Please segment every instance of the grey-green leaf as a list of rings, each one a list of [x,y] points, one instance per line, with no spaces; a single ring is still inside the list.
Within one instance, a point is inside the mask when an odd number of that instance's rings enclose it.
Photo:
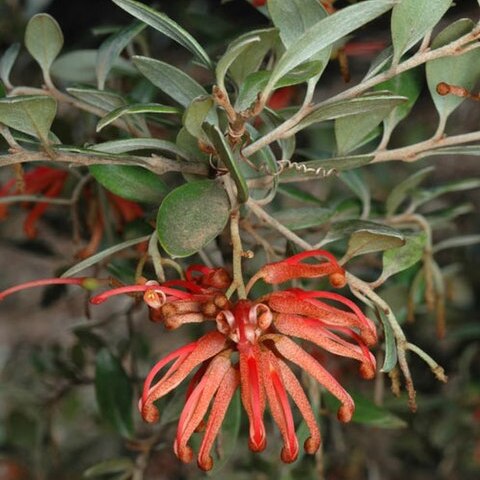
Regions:
[[[423,255],[426,243],[426,236],[424,232],[421,233],[409,235],[405,237],[405,245],[398,248],[386,250],[383,254],[383,268],[381,278],[384,281],[391,276],[409,268],[419,261],[420,261]]]
[[[398,360],[396,342],[394,333],[388,319],[382,310],[382,309],[377,306],[377,316],[381,319],[384,331],[385,343],[385,357],[381,372],[387,373],[391,371],[396,365]]]
[[[120,165],[92,165],[89,168],[91,174],[97,181],[111,192],[128,200],[157,204],[170,190],[166,184],[156,175],[148,170],[138,166]]]
[[[229,70],[229,74],[233,80],[237,83],[237,86],[241,86],[249,74],[258,70],[262,63],[266,55],[273,47],[278,38],[278,31],[274,28],[255,30],[247,33],[239,37],[229,45],[229,49],[233,49],[238,45],[243,44],[253,38],[261,38],[258,42],[251,43],[243,49],[231,64]]]
[[[202,96],[194,99],[185,111],[183,118],[183,124],[186,129],[191,135],[207,144],[210,143],[208,138],[205,133],[202,126],[214,104],[212,96]]]
[[[370,195],[370,191],[367,185],[360,174],[354,171],[347,171],[341,173],[339,177],[357,196],[361,200],[362,204],[362,218],[367,218],[368,214],[370,210],[371,199]]]
[[[244,38],[244,39],[229,46],[229,47],[222,57],[220,58],[218,62],[215,70],[217,86],[223,90],[225,90],[225,77],[228,70],[234,61],[248,48],[253,44],[257,43],[261,41],[261,36],[252,36]]]
[[[92,146],[92,150],[116,154],[141,150],[158,150],[171,153],[187,160],[191,160],[192,158],[187,152],[183,150],[171,141],[147,137],[148,138],[132,138],[112,141],[96,144]]]
[[[329,209],[320,207],[299,207],[297,208],[284,209],[273,214],[273,217],[282,224],[291,230],[298,230],[315,227],[325,224],[333,216],[335,212]]]
[[[394,50],[394,63],[398,62],[403,54],[424,37],[439,21],[452,4],[452,0],[403,0],[393,7],[391,22],[392,39]]]
[[[240,203],[243,203],[247,201],[249,196],[249,192],[245,178],[239,166],[240,159],[238,150],[233,152],[221,131],[215,126],[208,126],[208,134],[220,159],[227,168],[235,183],[237,188],[237,198]]]
[[[0,60],[0,78],[6,86],[11,86],[10,79],[9,80],[11,70],[18,56],[20,49],[20,43],[14,43],[9,46],[2,56]]]
[[[351,115],[338,117],[335,121],[335,136],[339,155],[343,155],[350,152],[360,145],[363,140],[391,113],[395,106],[405,102],[407,99],[404,97],[392,96],[388,100],[372,103],[377,108],[371,108],[368,112],[358,113]],[[355,100],[363,100],[369,101],[369,96]]]
[[[386,12],[397,2],[394,0],[369,0],[347,7],[324,19],[316,23],[295,41],[285,52],[280,58],[273,70],[269,81],[262,94],[266,98],[274,88],[278,80],[291,70],[333,44],[345,36]]]
[[[132,0],[113,0],[114,3],[132,15],[175,41],[193,53],[199,61],[207,67],[212,69],[212,63],[208,55],[199,43],[185,30],[179,25],[163,13],[159,12],[143,3]]]
[[[176,101],[186,108],[196,97],[208,95],[206,90],[197,82],[192,78],[181,70],[167,63],[147,57],[135,56],[132,60],[142,74],[157,87]]]
[[[230,208],[228,197],[225,191],[217,182],[210,180],[202,180],[188,183],[177,188],[167,195],[160,206],[157,218],[157,232],[160,243],[167,253],[173,257],[187,257],[197,252],[219,235],[224,228],[229,218]]]
[[[97,132],[101,131],[102,129],[124,115],[128,115],[148,113],[161,114],[180,114],[181,112],[178,108],[154,103],[150,103],[144,104],[125,105],[117,108],[111,111],[98,122],[96,129]]]
[[[378,85],[375,89],[378,90],[387,90],[397,95],[405,97],[406,101],[401,103],[395,107],[385,120],[385,127],[390,131],[402,120],[407,116],[413,107],[419,96],[422,88],[423,83],[422,72],[418,69],[412,69],[395,76],[391,79]]]
[[[454,55],[441,58],[427,62],[426,69],[426,74],[428,86],[433,100],[441,119],[446,119],[464,100],[464,98],[453,95],[440,96],[436,90],[438,83],[443,82],[454,85],[463,87],[470,91],[474,87],[480,76],[480,49],[475,49],[461,55]],[[453,41],[472,30],[474,23],[469,19],[460,19],[447,27],[441,32],[437,36],[432,43],[432,48],[438,48],[447,44]]]
[[[124,437],[131,438],[133,434],[132,400],[133,394],[132,383],[127,375],[120,362],[107,348],[103,348],[97,353],[95,375],[95,389],[97,401],[101,415],[108,420],[115,429]]]
[[[48,143],[48,134],[56,114],[57,104],[55,100],[49,96],[19,96],[0,99],[0,122],[11,128],[38,138],[44,143]]]
[[[453,248],[463,247],[472,245],[480,243],[480,235],[466,235],[465,236],[449,238],[436,244],[433,249],[433,252],[436,253],[442,250]]]
[[[62,55],[55,60],[51,68],[51,75],[65,82],[84,83],[96,83],[97,50],[93,49],[85,49],[72,51]],[[119,56],[113,63],[112,70],[125,75],[133,76],[138,75],[138,71],[134,68],[130,62]]]
[[[141,33],[146,26],[143,22],[135,22],[121,29],[117,32],[106,39],[100,46],[98,50],[96,69],[98,87],[101,91],[104,88],[106,79],[113,65],[118,58],[123,49],[140,33]]]
[[[53,62],[60,52],[63,46],[64,38],[60,27],[55,19],[49,15],[44,13],[39,13],[31,18],[27,25],[25,33],[25,45],[27,49],[40,66],[45,75],[48,73]]]
[[[351,124],[355,124],[353,119],[362,117],[351,117],[355,115],[363,115],[367,116],[374,115],[383,117],[396,107],[406,102],[407,98],[403,96],[384,94],[375,94],[373,95],[365,96],[318,106],[312,110],[312,112],[302,119],[290,132],[295,133],[313,124],[328,120],[338,119],[344,117],[349,117],[346,121]],[[375,126],[380,123],[381,119]]]
[[[466,178],[468,179],[457,180],[426,190],[422,190],[414,192],[413,199],[413,204],[417,207],[442,195],[448,193],[462,191],[479,188],[480,186],[480,178]]]
[[[411,192],[427,178],[435,169],[434,167],[426,167],[416,172],[395,186],[389,195],[386,201],[386,208],[387,216],[393,215],[401,204]]]

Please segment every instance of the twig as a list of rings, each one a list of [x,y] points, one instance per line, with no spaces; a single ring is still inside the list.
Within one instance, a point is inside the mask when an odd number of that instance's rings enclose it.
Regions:
[[[103,155],[99,152],[90,154],[74,152],[65,152],[54,149],[55,155],[54,161],[58,163],[67,163],[75,166],[104,165],[133,165],[143,167],[159,175],[169,172],[177,172],[190,173],[204,175],[208,175],[208,166],[202,163],[185,162],[174,160],[160,156],[151,157],[111,155]],[[52,159],[46,152],[38,151],[32,151],[23,149],[20,151],[17,150],[9,154],[4,155],[0,155],[0,167],[19,163],[52,161]]]

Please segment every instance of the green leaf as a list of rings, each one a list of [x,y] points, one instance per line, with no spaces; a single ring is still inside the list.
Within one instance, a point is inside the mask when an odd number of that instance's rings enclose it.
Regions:
[[[57,58],[52,65],[51,70],[51,75],[65,82],[72,83],[96,83],[96,69],[98,52],[94,49],[85,49],[72,51]],[[138,76],[137,70],[132,66],[130,62],[119,56],[114,62],[112,68],[116,72],[124,75],[133,76]]]
[[[295,200],[297,200],[303,203],[309,203],[318,205],[322,205],[324,203],[322,200],[311,193],[296,186],[292,185],[280,185],[278,188],[278,192]]]
[[[158,204],[170,189],[158,176],[148,170],[138,166],[120,165],[91,165],[89,170],[93,177],[103,186],[108,190],[117,195],[128,200],[156,204]]]
[[[367,164],[371,162],[374,157],[371,155],[357,155],[353,156],[348,156],[317,160],[312,160],[304,162],[296,162],[292,164],[295,165],[291,168],[284,169],[280,175],[280,180],[283,182],[291,182],[306,178],[321,178],[341,171],[353,169]]]
[[[338,117],[335,121],[335,135],[339,154],[345,154],[356,148],[392,111],[398,105],[406,101],[406,97],[386,97],[390,99],[378,102],[375,96],[372,105],[376,105],[376,108],[371,108],[368,112],[358,113],[351,115]],[[356,100],[368,100],[371,96],[367,96]]]
[[[480,178],[470,178],[450,182],[443,185],[426,190],[417,191],[412,195],[413,199],[413,204],[417,207],[438,197],[447,193],[462,191],[479,188],[480,186]]]
[[[275,111],[267,107],[263,109],[261,113],[261,117],[263,121],[269,130],[276,128],[282,124],[286,120]],[[296,139],[294,135],[285,138],[281,138],[276,141],[281,149],[282,153],[281,159],[285,160],[289,160],[295,152],[296,144]]]
[[[121,29],[117,32],[106,39],[101,45],[98,50],[96,67],[97,83],[100,90],[104,89],[106,79],[112,67],[122,51],[138,34],[142,32],[146,25],[141,22],[135,22]]]
[[[186,152],[171,141],[153,138],[128,138],[130,139],[115,140],[92,145],[92,150],[116,154],[134,151],[145,150],[158,150],[168,152],[187,160],[192,160],[192,157]]]
[[[147,235],[141,237],[125,241],[117,244],[93,255],[75,265],[66,271],[61,275],[62,278],[66,278],[71,277],[76,275],[80,272],[102,261],[118,252],[149,240],[151,235]]]
[[[229,406],[224,420],[222,424],[220,436],[222,448],[220,450],[221,455],[217,454],[214,458],[214,464],[212,470],[208,472],[208,475],[214,476],[226,465],[231,457],[235,452],[237,441],[239,435],[241,423],[241,402],[238,390],[233,397]]]
[[[432,156],[451,155],[463,155],[480,156],[480,145],[457,145],[459,146],[445,147],[426,152],[422,154],[423,158]]]
[[[369,188],[368,187],[358,172],[351,171],[343,172],[338,176],[358,197],[361,201],[363,206],[362,211],[366,214],[370,211],[370,207],[371,201]],[[363,214],[361,218],[365,218]]]
[[[262,94],[264,97],[268,97],[270,93],[274,88],[278,80],[297,66],[306,61],[333,44],[345,36],[386,12],[394,5],[395,0],[369,0],[344,8],[337,12],[316,23],[310,28],[293,43],[280,58],[273,70],[269,81]]]
[[[192,78],[181,70],[167,63],[147,57],[138,56],[134,56],[133,61],[142,74],[157,87],[176,101],[186,108],[196,97],[209,95],[206,90]]]
[[[44,13],[39,13],[31,18],[27,25],[25,33],[25,45],[28,51],[41,67],[44,75],[48,75],[51,65],[62,49],[64,41],[63,35],[60,27],[55,19],[49,15]]]
[[[86,470],[83,474],[83,478],[90,478],[103,477],[108,474],[125,473],[129,472],[133,473],[135,466],[133,462],[130,458],[125,457],[121,457],[103,461],[94,465]]]
[[[229,70],[229,74],[237,84],[237,86],[241,86],[244,82],[248,75],[258,70],[262,64],[266,55],[273,47],[278,39],[278,31],[274,28],[254,30],[239,37],[229,45],[229,49],[234,49],[236,45],[243,44],[250,39],[259,37],[260,40],[251,44],[244,49],[231,64]]]
[[[235,110],[244,110],[250,106],[258,97],[258,95],[266,85],[271,75],[270,71],[260,71],[250,74],[245,81],[240,87],[239,93],[235,103]],[[275,89],[288,86],[299,84],[309,80],[313,77],[317,77],[324,68],[324,66],[320,61],[305,62],[291,71],[279,80],[275,86]]]
[[[387,113],[399,105],[405,103],[407,99],[407,97],[388,94],[375,94],[362,97],[341,101],[319,106],[313,109],[312,112],[305,117],[290,131],[295,133],[311,125],[319,122],[347,117],[345,121],[356,127],[355,118],[364,118],[359,115],[367,116],[380,114],[384,116],[386,111]],[[381,119],[375,126],[380,123]]]
[[[208,55],[199,43],[186,31],[179,25],[167,16],[142,3],[132,0],[113,0],[113,2],[133,16],[175,41],[191,52],[202,64],[209,68],[212,68],[212,63]]]
[[[329,209],[320,207],[296,207],[298,208],[285,209],[273,214],[273,217],[290,230],[299,230],[307,228],[316,227],[324,224],[333,216],[335,212]]]
[[[150,103],[146,104],[125,105],[117,108],[111,111],[100,120],[97,125],[96,129],[97,133],[105,127],[124,115],[141,114],[145,113],[166,114],[180,114],[182,111],[175,107],[167,106],[155,103]]]
[[[398,208],[410,193],[415,190],[417,186],[421,184],[435,169],[434,167],[426,167],[416,172],[395,186],[386,200],[386,208],[387,216],[391,216],[396,212]]]
[[[353,422],[366,425],[373,427],[388,429],[395,429],[404,428],[408,425],[405,421],[385,408],[377,405],[367,398],[362,395],[355,393],[350,393],[355,403],[355,411],[351,421]],[[331,410],[336,411],[341,403],[332,395],[328,393],[324,395],[326,406]]]
[[[429,90],[437,110],[441,119],[445,120],[462,102],[464,98],[453,95],[440,96],[436,90],[438,83],[443,82],[454,85],[463,87],[469,90],[473,89],[480,75],[480,52],[478,48],[461,55],[452,55],[427,62],[426,67],[426,74]],[[437,36],[432,43],[432,49],[439,48],[470,32],[475,24],[469,19],[460,19],[447,27],[441,32]]]
[[[261,36],[249,36],[240,41],[230,45],[226,52],[224,54],[219,60],[216,67],[215,73],[217,86],[221,89],[225,91],[225,77],[228,70],[234,61],[249,47],[253,44],[261,41]]]
[[[211,143],[203,130],[202,126],[214,105],[214,102],[211,96],[202,96],[194,99],[185,111],[182,122],[187,131],[193,136],[207,144]]]
[[[119,93],[89,88],[68,88],[67,91],[73,96],[93,106],[106,112],[111,112],[118,109],[124,108],[128,108],[127,101]],[[132,126],[138,129],[146,135],[149,133],[145,120],[142,116],[134,115],[132,112],[129,117],[121,120],[122,124],[126,128]],[[116,114],[111,113],[111,116],[115,116]],[[112,119],[114,122],[116,119]]]
[[[9,78],[11,70],[18,56],[20,49],[20,43],[14,43],[9,46],[2,56],[0,60],[0,78],[6,86],[10,85],[10,80]]]
[[[327,17],[327,13],[321,3],[316,0],[268,0],[268,9],[272,20],[275,26],[279,29],[280,37],[284,45],[287,49],[296,42],[298,38],[304,34],[307,30],[321,20]],[[332,45],[322,50],[312,57],[313,60],[319,61],[321,65],[321,69],[312,81],[317,82],[324,69],[328,63],[331,53]]]
[[[48,134],[56,114],[57,104],[53,97],[40,95],[42,96],[21,96],[4,98],[0,99],[0,122],[11,128],[36,137],[46,144],[48,143]]]
[[[418,234],[405,236],[405,245],[398,248],[386,250],[383,254],[383,268],[381,278],[384,281],[391,276],[409,268],[422,259],[426,243],[426,234],[423,232]]]
[[[167,253],[173,257],[187,257],[197,252],[217,236],[224,228],[229,218],[230,208],[228,197],[225,191],[217,182],[210,180],[202,180],[188,183],[177,188],[167,195],[160,206],[157,218],[157,232],[160,243]]]
[[[355,256],[384,250],[397,247],[404,245],[405,241],[404,237],[401,232],[385,225],[377,224],[373,222],[359,221],[348,221],[348,230],[355,229],[350,235],[346,257],[351,258]]]
[[[413,70],[408,70],[376,86],[374,90],[387,90],[395,94],[406,98],[406,101],[397,105],[385,120],[385,127],[390,131],[394,129],[396,125],[408,115],[419,97],[423,83],[423,79],[421,71],[418,69],[411,69]]]
[[[391,24],[392,39],[394,50],[394,64],[398,62],[403,54],[424,37],[439,21],[452,4],[452,0],[403,0],[396,4],[392,11]]]
[[[373,60],[369,69],[363,80],[365,81],[371,78],[383,70],[386,66],[392,60],[393,56],[393,50],[392,46],[388,46],[388,47],[378,54],[378,56]]]
[[[102,417],[108,420],[118,433],[130,439],[133,435],[132,399],[133,393],[131,382],[120,362],[107,348],[102,348],[97,354],[96,358],[95,381],[95,389],[98,406]]]
[[[224,136],[217,126],[209,126],[208,131],[209,137],[212,141],[214,147],[220,159],[228,169],[237,187],[237,198],[240,203],[243,203],[247,201],[249,196],[249,192],[245,178],[239,167],[239,162],[242,161],[239,157],[239,153],[237,149],[234,153],[231,149]]]
[[[394,333],[388,319],[383,312],[382,309],[377,306],[377,316],[379,316],[383,325],[385,341],[385,357],[381,372],[388,373],[396,366],[398,359],[395,337]]]

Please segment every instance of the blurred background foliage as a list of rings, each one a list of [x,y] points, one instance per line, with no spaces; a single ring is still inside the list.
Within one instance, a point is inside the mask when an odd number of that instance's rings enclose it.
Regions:
[[[194,333],[196,327],[164,336],[157,327],[145,321],[145,311],[126,300],[89,311],[85,294],[54,287],[39,291],[27,291],[6,300],[0,307],[0,480],[103,478],[128,479],[137,467],[145,468],[145,480],[200,478],[204,475],[193,466],[180,465],[172,452],[176,399],[171,400],[159,429],[162,441],[157,445],[146,468],[142,454],[149,427],[143,425],[131,401],[138,396],[139,383],[152,361]],[[302,458],[292,465],[280,465],[277,457],[280,441],[278,433],[272,433],[267,453],[255,456],[247,450],[244,425],[232,458],[213,478],[244,479],[268,479],[319,478],[323,474],[330,480],[401,480],[473,480],[480,477],[480,247],[475,245],[441,252],[436,256],[446,278],[446,336],[438,340],[434,316],[424,307],[417,308],[414,323],[407,323],[408,287],[417,270],[409,269],[382,287],[382,295],[396,307],[409,338],[434,356],[448,373],[449,383],[440,385],[420,361],[412,355],[410,362],[418,393],[418,412],[409,413],[405,394],[397,398],[390,394],[388,379],[371,384],[359,382],[349,363],[327,360],[329,366],[356,397],[358,406],[355,423],[340,426],[332,414],[336,408],[328,398],[321,398],[323,449],[317,458]],[[132,19],[109,0],[0,0],[0,51],[23,38],[26,22],[34,13],[49,12],[60,24],[65,36],[65,51],[97,48],[114,26],[127,25]],[[22,234],[20,215],[12,215],[1,224],[0,265],[2,287],[62,271],[75,248],[70,243],[71,224],[66,223],[62,207],[53,207],[44,218],[41,237],[27,241]],[[244,0],[193,0],[143,2],[160,8],[196,37],[214,58],[223,52],[226,42],[243,32],[269,24],[267,19]],[[364,167],[361,174],[371,193],[373,209],[381,210],[386,197],[399,180],[423,166],[434,165],[436,170],[424,181],[425,188],[479,174],[478,157],[453,156],[423,160],[413,165],[391,163]],[[474,206],[436,231],[438,238],[479,233],[479,190],[454,192],[430,202],[424,214],[463,204]],[[400,125],[391,141],[394,147],[416,142],[432,134],[436,126],[436,114],[425,86],[409,120]],[[62,110],[53,128],[67,142],[78,144],[98,142],[95,124],[85,113]],[[190,63],[185,51],[153,30],[148,31],[148,54],[200,75]],[[355,201],[348,187],[330,179],[301,187],[320,201]],[[449,122],[449,133],[460,133],[480,123],[480,108],[477,102],[465,102]],[[33,60],[23,48],[13,75],[16,84],[41,85],[41,76]],[[316,94],[322,99],[345,88],[337,61],[331,61]],[[321,154],[332,134],[322,127],[299,134],[298,147]],[[383,18],[360,30],[355,42],[388,41],[388,22]],[[136,77],[111,78],[111,87],[132,94],[153,95]],[[475,0],[461,0],[442,22],[446,23],[465,16],[475,17],[479,7]],[[360,81],[373,57],[368,55],[348,58],[352,83]],[[294,195],[281,195],[275,204],[278,209],[297,206]],[[372,256],[369,263],[358,264],[366,276],[379,269],[378,260]],[[375,408],[371,400],[383,392],[384,406]],[[119,273],[130,260],[126,257],[113,263]],[[142,224],[131,224],[132,236],[142,230]],[[85,73],[92,66],[87,63],[75,68]],[[125,375],[126,367],[134,375],[132,383]]]

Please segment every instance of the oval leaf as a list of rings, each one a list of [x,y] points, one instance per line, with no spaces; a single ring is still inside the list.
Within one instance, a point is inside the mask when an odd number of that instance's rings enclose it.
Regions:
[[[286,209],[275,213],[272,216],[283,225],[292,230],[297,230],[319,226],[327,222],[332,217],[335,212],[329,209],[320,207],[301,207],[297,208]]]
[[[95,381],[95,389],[98,406],[102,417],[108,420],[113,427],[124,437],[131,438],[133,434],[132,402],[133,392],[131,382],[118,359],[106,348],[102,348],[97,354],[96,358]]]
[[[446,119],[465,99],[454,95],[448,95],[442,96],[437,93],[437,85],[441,82],[463,87],[470,91],[477,82],[480,75],[480,51],[476,49],[461,55],[454,55],[427,62],[426,69],[426,74],[429,90],[437,110],[442,119]],[[472,30],[474,23],[469,19],[461,19],[450,25],[441,32],[437,36],[432,43],[432,48],[438,48],[447,44],[453,41]]]
[[[186,129],[191,135],[209,145],[209,140],[202,127],[203,124],[214,104],[213,100],[211,96],[195,98],[185,111],[183,118],[183,124]]]
[[[426,242],[426,236],[424,232],[414,235],[405,236],[405,245],[398,248],[386,250],[383,255],[383,270],[380,278],[384,281],[391,276],[409,268],[419,261],[420,261],[424,253]]]
[[[186,31],[179,25],[167,16],[142,3],[132,0],[113,0],[114,3],[132,15],[175,41],[193,53],[200,62],[209,68],[212,68],[212,63],[208,55],[199,43]]]
[[[377,224],[373,222],[359,221],[352,221],[348,227],[349,230],[354,228],[354,230],[350,235],[346,257],[351,258],[355,256],[398,247],[404,245],[405,241],[404,237],[401,232],[385,225]]]
[[[103,90],[107,76],[122,51],[138,34],[142,32],[146,25],[141,22],[136,22],[120,30],[106,39],[101,45],[98,50],[96,68],[98,88]]]
[[[164,196],[168,193],[169,189],[167,185],[155,174],[141,167],[125,165],[92,165],[89,168],[91,174],[100,184],[113,193],[125,199],[134,201],[158,204]]]
[[[57,104],[55,100],[49,96],[20,96],[0,99],[0,122],[7,126],[24,133],[37,137],[44,143],[48,143],[48,134],[56,114]]]
[[[64,41],[63,34],[56,20],[48,14],[40,13],[31,18],[27,25],[25,33],[25,45],[27,49],[40,66],[44,74],[48,73],[53,62],[60,52]]]
[[[425,36],[440,20],[451,5],[453,0],[403,0],[393,7],[391,22],[392,39],[394,50],[394,58],[393,63],[397,63],[403,54]]]
[[[181,70],[167,63],[147,57],[138,56],[134,56],[133,61],[142,74],[157,87],[176,101],[186,108],[196,97],[208,95],[206,90],[192,78]]]
[[[204,180],[189,183],[177,188],[165,197],[159,209],[157,219],[157,232],[160,243],[167,253],[173,257],[187,257],[197,252],[212,240],[224,229],[229,217],[230,205],[226,192],[217,182],[210,180]]]

